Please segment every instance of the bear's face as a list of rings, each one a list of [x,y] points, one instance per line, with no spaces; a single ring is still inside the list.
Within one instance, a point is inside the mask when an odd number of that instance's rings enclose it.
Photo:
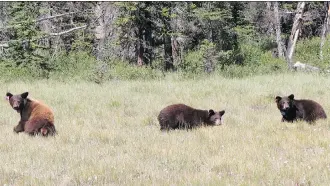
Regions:
[[[276,99],[277,106],[280,111],[281,111],[282,115],[286,115],[285,114],[289,109],[293,107],[294,100],[294,96],[292,93],[291,95],[287,97],[283,97],[277,96]]]
[[[215,112],[211,109],[210,111],[209,109],[209,115],[207,123],[213,125],[221,125],[222,123],[222,116],[224,115],[225,111],[223,110],[219,112]]]
[[[13,109],[17,111],[18,112],[20,112],[24,107],[27,101],[28,92],[22,93],[23,94],[14,95],[8,92],[6,95],[6,98],[9,102]]]

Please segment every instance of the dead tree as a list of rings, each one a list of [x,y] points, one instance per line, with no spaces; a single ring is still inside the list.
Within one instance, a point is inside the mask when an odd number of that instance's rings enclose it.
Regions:
[[[95,38],[98,40],[96,50],[96,57],[98,60],[103,59],[104,46],[105,36],[105,23],[103,17],[104,19],[103,5],[104,7],[105,2],[97,2],[95,6],[95,8],[94,12],[97,19],[97,22],[98,24],[95,29]]]
[[[283,44],[281,38],[281,24],[280,20],[279,11],[278,2],[276,1],[277,2],[273,2],[274,6],[274,12],[275,22],[276,38],[278,53],[278,57],[284,57],[283,48]]]
[[[296,42],[298,38],[299,33],[301,29],[303,18],[302,20],[303,15],[303,11],[305,6],[305,2],[299,2],[297,6],[296,14],[295,16],[293,25],[289,39],[289,40],[286,53],[286,59],[288,66],[289,69],[292,69],[292,59],[295,47]]]
[[[323,54],[322,49],[325,43],[326,37],[327,39],[328,27],[330,23],[329,17],[330,11],[330,4],[329,2],[325,2],[327,12],[326,13],[326,14],[322,30],[321,38],[320,49],[320,59],[323,60]]]
[[[52,27],[51,21],[48,19],[45,18],[50,17],[50,6],[48,2],[42,2],[41,5],[43,9],[47,10],[40,16],[41,18],[39,22],[39,26],[42,32],[48,35],[51,33]],[[47,37],[48,38],[44,38],[43,41],[39,41],[42,45],[48,48],[52,48],[51,43],[51,39]]]
[[[274,33],[275,24],[274,15],[272,13],[272,2],[268,1],[266,3],[266,11],[264,13],[265,18],[264,18],[267,24],[264,25],[267,25],[267,29],[266,33],[272,36]]]

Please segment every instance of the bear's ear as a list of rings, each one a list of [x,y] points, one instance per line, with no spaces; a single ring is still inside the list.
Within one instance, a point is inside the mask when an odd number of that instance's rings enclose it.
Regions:
[[[6,98],[8,100],[14,95],[12,94],[8,92],[7,91]]]
[[[276,102],[278,103],[282,98],[280,96],[276,96]]]
[[[214,110],[210,109],[209,112],[209,116],[211,116],[215,114]]]
[[[223,110],[219,112],[220,116],[223,116],[225,114],[225,110]]]
[[[292,100],[294,99],[294,95],[292,94],[287,97]]]
[[[26,93],[22,93],[21,96],[23,99],[26,99],[28,95],[28,92],[24,92]]]

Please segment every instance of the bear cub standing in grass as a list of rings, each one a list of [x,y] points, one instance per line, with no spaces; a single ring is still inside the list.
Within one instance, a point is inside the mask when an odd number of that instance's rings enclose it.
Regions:
[[[54,123],[54,116],[52,110],[46,105],[38,101],[27,98],[29,92],[21,93],[23,94],[14,95],[8,92],[6,95],[9,102],[13,109],[20,113],[21,118],[18,124],[14,129],[15,133],[23,132],[27,133],[31,135],[42,134],[43,136],[54,135],[56,134]]]
[[[224,110],[223,110],[219,112],[214,112],[212,109],[208,111],[206,110],[198,110],[183,104],[175,104],[166,107],[160,111],[158,118],[159,123],[161,127],[160,130],[165,131],[163,130],[178,129],[191,129],[204,123],[204,124],[209,125],[221,125],[221,119],[225,112]]]
[[[299,119],[299,120],[303,120],[307,122],[312,123],[316,120],[321,118],[325,119],[327,118],[326,114],[324,110],[320,104],[312,100],[296,100],[295,101],[293,93],[287,97],[283,97],[277,96],[276,99],[277,106],[281,113],[283,117],[282,118],[282,122],[286,121],[288,122],[292,122]]]

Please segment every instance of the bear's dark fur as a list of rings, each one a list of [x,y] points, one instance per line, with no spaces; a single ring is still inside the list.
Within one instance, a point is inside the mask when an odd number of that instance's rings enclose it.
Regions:
[[[324,110],[320,104],[312,100],[306,100],[304,99],[300,100],[296,100],[295,101],[293,93],[287,97],[283,97],[277,96],[276,99],[277,106],[281,113],[283,117],[282,118],[282,122],[286,121],[287,122],[292,122],[298,120],[303,120],[309,123],[313,123],[315,120],[320,119],[324,119],[328,118]]]
[[[23,94],[14,95],[8,92],[6,95],[9,102],[13,109],[20,113],[21,118],[18,124],[14,129],[15,133],[24,132],[33,135],[40,134],[44,136],[52,135],[56,134],[54,123],[54,116],[52,110],[48,106],[44,104],[39,101],[27,98],[29,92],[21,93]]]
[[[198,110],[183,104],[175,104],[166,107],[160,111],[160,114],[158,115],[158,119],[162,132],[163,130],[178,129],[185,129],[183,128],[189,129],[202,125],[203,123],[206,125],[221,125],[221,117],[224,115],[225,111],[223,110],[219,112],[214,112],[212,109],[208,111],[206,110]]]

